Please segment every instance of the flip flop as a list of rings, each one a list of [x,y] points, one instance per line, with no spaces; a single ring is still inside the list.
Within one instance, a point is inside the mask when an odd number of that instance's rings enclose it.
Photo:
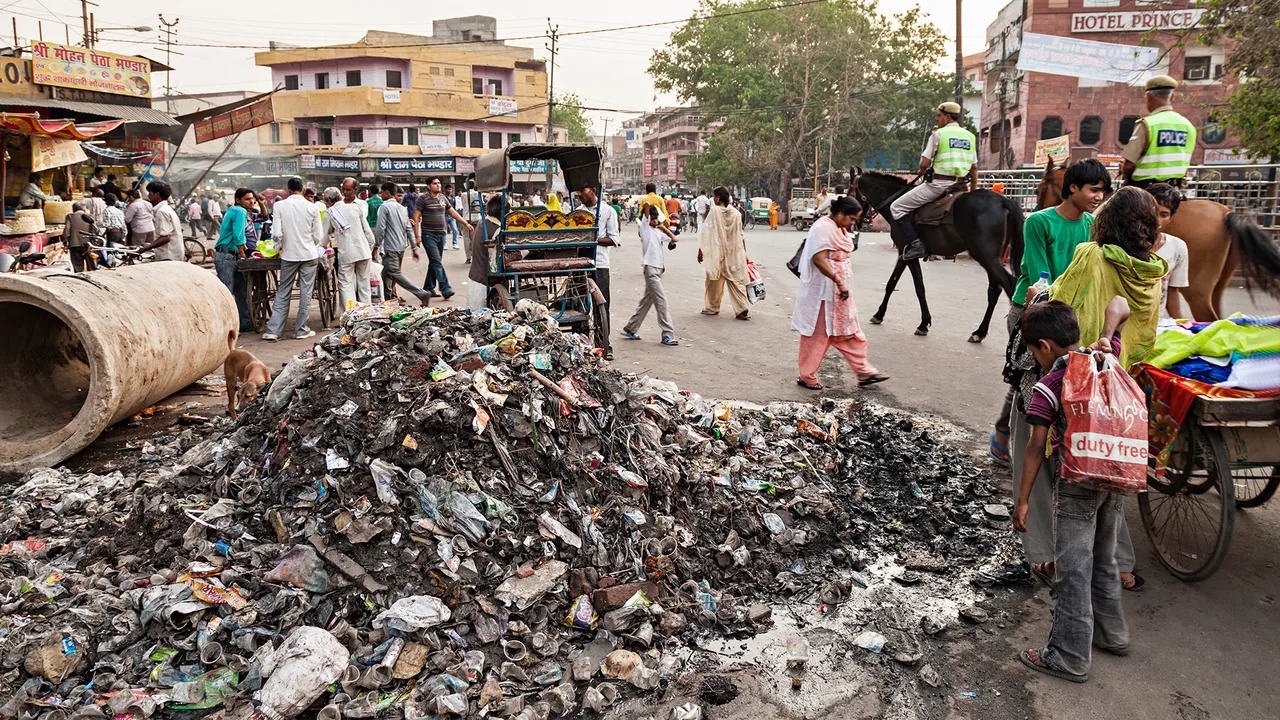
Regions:
[[[1122,578],[1122,588],[1127,591],[1134,592],[1142,592],[1145,586],[1145,580],[1142,576],[1135,572],[1131,572],[1132,580],[1131,584],[1125,585]]]
[[[746,321],[752,319],[748,311],[744,311],[741,314],[735,315],[735,319],[740,320]]]
[[[994,431],[990,434],[989,449],[989,454],[992,460],[997,464],[1003,466],[1008,466],[1010,462],[1010,457],[1008,449],[1005,444],[1002,444],[996,440],[996,434]]]
[[[865,387],[883,382],[891,378],[883,374],[878,373],[868,377],[859,379],[857,384],[861,387]]]
[[[1088,675],[1078,675],[1054,668],[1046,663],[1040,658],[1038,650],[1032,649],[1022,651],[1019,655],[1020,661],[1026,666],[1038,672],[1058,678],[1070,681],[1076,683],[1085,683],[1088,679]],[[1031,659],[1031,653],[1035,653],[1035,659]]]
[[[1031,563],[1031,573],[1043,582],[1049,587],[1053,587],[1053,581],[1054,575],[1044,570],[1053,563],[1045,562],[1047,563]]]
[[[816,391],[821,390],[825,388],[822,384],[811,384],[807,383],[802,380],[797,379],[797,383],[798,385],[807,389]]]
[[[720,313],[717,311],[710,311],[705,309],[701,311],[701,315],[712,316],[716,316]]]

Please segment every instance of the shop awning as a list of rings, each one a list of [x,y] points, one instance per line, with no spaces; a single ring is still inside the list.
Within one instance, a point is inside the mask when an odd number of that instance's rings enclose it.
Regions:
[[[138,122],[166,126],[176,126],[180,124],[171,116],[154,108],[57,99],[34,96],[24,96],[19,100],[12,100],[14,105],[23,106],[52,108],[111,118],[118,118],[132,122]]]
[[[34,114],[12,113],[0,113],[0,127],[26,135],[34,135],[67,140],[85,140],[109,132],[122,124],[126,121],[121,119],[79,124],[72,120],[54,119],[43,119]]]

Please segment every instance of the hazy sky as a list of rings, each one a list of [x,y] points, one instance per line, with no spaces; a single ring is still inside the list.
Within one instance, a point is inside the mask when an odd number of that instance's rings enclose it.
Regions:
[[[497,17],[499,37],[514,38],[545,34],[548,16],[563,32],[601,29],[687,18],[697,7],[697,0],[647,0],[643,2],[567,3],[557,6],[518,0],[481,0],[463,3],[428,3],[400,0],[314,0],[236,3],[205,0],[163,0],[159,4],[130,0],[98,0],[94,21],[99,28],[147,25],[154,31],[104,30],[99,47],[107,51],[142,54],[163,61],[157,10],[169,21],[179,19],[177,42],[207,45],[265,45],[271,39],[299,45],[320,45],[357,41],[368,28],[431,35],[432,19],[477,14]],[[652,50],[663,45],[676,25],[561,38],[555,88],[578,94],[588,106],[640,110],[675,102],[675,97],[657,95],[645,70]],[[268,90],[269,72],[254,65],[254,48],[183,46],[173,60],[172,82],[175,90],[191,93],[241,89]],[[6,21],[0,31],[12,33],[11,13],[17,17],[19,37],[36,38],[38,21],[42,21],[45,40],[64,41],[69,24],[73,43],[78,45],[82,30],[79,0],[0,0],[0,17]],[[964,49],[967,54],[983,49],[986,27],[1007,0],[969,0],[964,5]],[[949,0],[920,0],[919,4],[949,39],[955,34],[955,5]],[[545,37],[511,42],[536,49],[539,57],[548,57]],[[613,128],[622,115],[590,112],[599,133],[607,116]],[[164,78],[160,73],[152,80],[157,93],[163,92]],[[907,6],[881,0],[882,12]],[[948,43],[942,65],[949,67],[954,48]],[[584,16],[573,14],[580,7]]]

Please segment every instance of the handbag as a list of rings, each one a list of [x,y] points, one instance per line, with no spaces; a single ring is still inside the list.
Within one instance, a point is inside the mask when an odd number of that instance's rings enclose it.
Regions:
[[[754,262],[748,260],[747,264],[748,276],[748,283],[746,292],[749,302],[753,304],[766,297],[766,291],[765,284]]]
[[[787,269],[798,278],[801,276],[800,264],[807,238],[800,243],[800,244],[793,256],[786,264]]]

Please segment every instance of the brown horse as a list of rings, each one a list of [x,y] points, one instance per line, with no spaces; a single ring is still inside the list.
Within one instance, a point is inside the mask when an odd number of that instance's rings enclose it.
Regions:
[[[1238,266],[1243,262],[1250,280],[1265,292],[1280,297],[1280,249],[1248,216],[1233,212],[1227,206],[1209,200],[1189,199],[1182,203],[1165,231],[1184,240],[1188,246],[1189,286],[1181,290],[1195,321],[1212,321],[1223,317],[1222,298]],[[1056,206],[1062,202],[1062,188],[1065,168],[1056,168],[1050,159],[1037,189],[1037,209]]]

